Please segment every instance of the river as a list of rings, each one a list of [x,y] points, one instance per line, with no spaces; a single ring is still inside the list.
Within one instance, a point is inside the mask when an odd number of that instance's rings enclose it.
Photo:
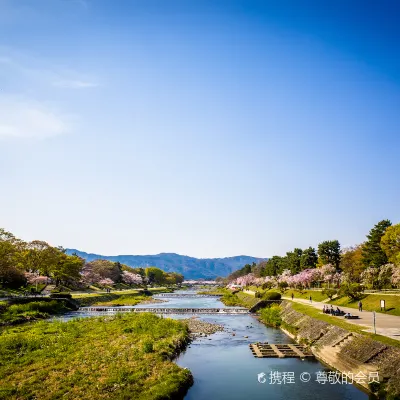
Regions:
[[[331,370],[316,360],[292,358],[254,358],[249,347],[250,343],[258,342],[281,343],[293,343],[292,339],[278,329],[267,327],[250,314],[242,315],[200,315],[196,316],[207,322],[214,322],[224,326],[226,331],[216,333],[210,336],[197,339],[182,353],[176,361],[178,365],[190,369],[194,378],[194,384],[187,393],[185,400],[241,400],[245,399],[254,400],[262,399],[275,400],[291,399],[302,400],[318,399],[329,400],[367,400],[370,396],[353,385],[337,383],[337,375],[335,383],[323,382],[333,374]],[[167,302],[151,304],[151,307],[176,308],[216,308],[225,307],[218,298],[205,297],[195,298],[161,298]],[[194,315],[167,315],[173,318],[187,318]],[[78,313],[70,313],[65,319],[76,317]],[[260,378],[261,382],[257,379],[262,372],[266,375]],[[149,307],[148,303],[135,307]],[[176,293],[194,293],[181,291]],[[319,383],[317,379],[318,375],[321,379]]]

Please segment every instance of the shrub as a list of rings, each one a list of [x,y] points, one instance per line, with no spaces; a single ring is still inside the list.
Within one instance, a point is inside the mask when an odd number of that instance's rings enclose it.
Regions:
[[[272,291],[264,294],[263,299],[264,300],[280,300],[281,298],[281,294],[277,292]]]
[[[70,293],[60,292],[58,293],[51,293],[50,296],[52,298],[67,298],[72,299],[72,295]]]
[[[337,294],[337,290],[333,289],[328,289],[326,288],[322,290],[322,294],[325,295],[327,295],[331,301],[333,298],[333,296]]]
[[[362,296],[363,289],[362,285],[361,285],[357,283],[343,283],[341,287],[340,288],[340,294],[347,296],[353,300],[357,300],[361,298]]]
[[[269,307],[265,308],[261,310],[260,317],[261,320],[268,325],[275,327],[279,327],[281,325],[282,321],[280,314],[281,311],[280,306],[276,305],[277,304],[273,304]]]
[[[152,353],[154,351],[153,347],[153,343],[151,341],[147,340],[143,343],[143,352],[146,353]]]

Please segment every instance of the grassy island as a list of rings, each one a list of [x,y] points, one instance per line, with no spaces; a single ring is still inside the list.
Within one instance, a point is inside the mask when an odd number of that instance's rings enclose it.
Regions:
[[[178,399],[183,397],[192,380],[191,371],[178,367],[172,360],[189,341],[188,326],[182,322],[145,313],[146,314],[118,314],[112,317],[78,319],[67,322],[41,321],[31,324],[3,328],[0,332],[0,399],[98,399]]]

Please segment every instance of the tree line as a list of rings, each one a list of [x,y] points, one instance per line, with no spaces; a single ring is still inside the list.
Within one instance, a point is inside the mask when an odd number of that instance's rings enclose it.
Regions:
[[[338,284],[343,283],[360,283],[366,287],[375,289],[396,287],[400,286],[400,224],[392,225],[391,220],[381,220],[367,234],[365,242],[353,247],[342,249],[339,240],[329,240],[321,242],[316,249],[312,247],[305,249],[296,248],[291,251],[287,252],[285,256],[274,256],[266,261],[246,265],[241,269],[232,273],[227,277],[226,282],[232,282],[236,281],[246,283],[250,281],[254,283],[269,282],[274,276],[277,284],[281,281],[286,281],[294,286],[298,284],[308,285],[313,282],[328,281],[334,281]],[[243,281],[242,277],[249,277]]]
[[[138,268],[133,268],[120,263],[101,259],[87,262],[76,254],[68,255],[63,247],[53,247],[46,242],[37,240],[26,242],[16,237],[12,233],[0,228],[0,287],[17,289],[29,285],[45,285],[51,283],[55,285],[74,289],[83,288],[92,285],[103,287],[109,287],[122,282],[127,285],[170,285],[182,283],[184,278],[182,274],[168,273],[156,267]]]

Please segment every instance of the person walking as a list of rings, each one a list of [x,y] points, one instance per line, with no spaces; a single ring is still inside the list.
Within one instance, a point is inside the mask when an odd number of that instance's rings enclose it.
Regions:
[[[358,304],[358,308],[361,313],[362,311],[362,304],[361,299]]]
[[[294,296],[294,294],[292,292],[291,297],[293,302]]]
[[[310,298],[310,303],[312,303],[312,296],[310,294],[309,300]]]

